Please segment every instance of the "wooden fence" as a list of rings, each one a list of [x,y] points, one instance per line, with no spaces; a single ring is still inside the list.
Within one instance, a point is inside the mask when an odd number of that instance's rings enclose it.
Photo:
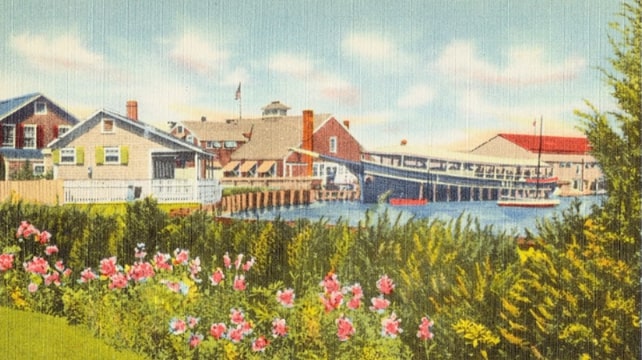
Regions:
[[[21,200],[27,202],[44,204],[49,205],[54,205],[62,203],[63,186],[64,182],[63,180],[26,180],[22,181],[0,181],[0,200],[3,201],[10,199]]]

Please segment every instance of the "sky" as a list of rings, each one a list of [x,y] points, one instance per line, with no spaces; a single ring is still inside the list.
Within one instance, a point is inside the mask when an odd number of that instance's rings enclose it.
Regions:
[[[608,41],[609,23],[617,20],[620,3],[615,0],[324,0],[136,1],[114,0],[4,0],[0,2],[0,100],[39,92],[83,120],[102,107],[125,114],[127,100],[137,100],[139,119],[167,130],[167,121],[199,120],[203,115],[210,121],[261,116],[261,108],[277,99],[290,107],[289,115],[299,115],[305,109],[332,114],[338,121],[349,120],[351,133],[367,149],[396,144],[405,139],[410,144],[469,150],[500,132],[536,133],[542,118],[546,135],[582,136],[574,109],[586,109],[585,99],[602,111],[615,108],[599,68],[608,68],[612,49]],[[234,100],[240,83],[241,99]]]

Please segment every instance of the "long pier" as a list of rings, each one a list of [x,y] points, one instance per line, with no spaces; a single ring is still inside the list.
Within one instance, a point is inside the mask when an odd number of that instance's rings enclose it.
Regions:
[[[224,196],[217,207],[220,214],[231,214],[246,211],[286,206],[308,205],[318,201],[360,201],[360,191],[352,190],[321,190],[299,189],[292,189],[290,190],[279,190],[256,192],[243,193]]]

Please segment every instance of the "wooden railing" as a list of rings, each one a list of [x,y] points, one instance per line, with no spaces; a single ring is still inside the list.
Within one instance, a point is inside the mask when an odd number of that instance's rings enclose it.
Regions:
[[[158,180],[65,180],[63,187],[63,203],[107,203],[132,201],[150,196],[162,203],[196,202],[203,204],[214,204],[220,201],[222,188],[218,180],[214,179],[193,180],[179,179],[168,179]]]

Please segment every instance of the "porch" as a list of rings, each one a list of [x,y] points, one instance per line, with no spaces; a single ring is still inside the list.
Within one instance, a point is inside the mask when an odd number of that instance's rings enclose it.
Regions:
[[[221,199],[222,188],[218,179],[202,179],[198,180],[186,179],[150,179],[148,180],[64,180],[63,187],[63,203],[108,203],[132,201],[150,196],[160,203],[198,203],[206,205],[218,203]]]

